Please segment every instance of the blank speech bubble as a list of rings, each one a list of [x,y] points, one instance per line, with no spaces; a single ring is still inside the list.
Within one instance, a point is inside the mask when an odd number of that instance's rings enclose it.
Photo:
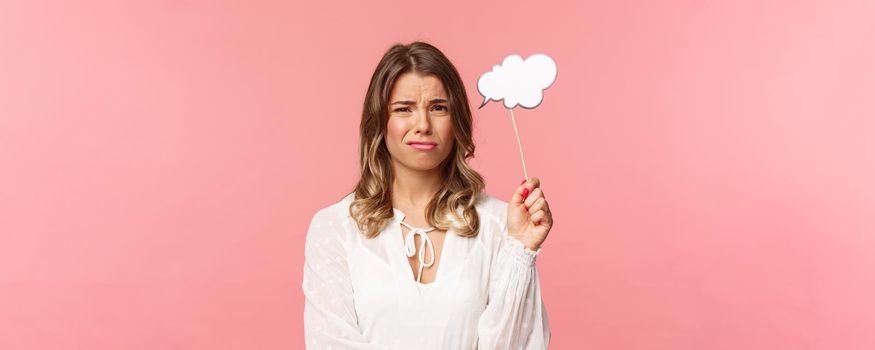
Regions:
[[[554,60],[545,54],[533,54],[524,60],[516,53],[503,58],[502,64],[494,66],[491,71],[483,74],[478,81],[478,91],[485,98],[479,108],[486,105],[490,100],[497,101],[504,100],[503,105],[510,110],[518,105],[524,108],[531,109],[537,107],[543,99],[543,90],[551,86],[555,80],[557,73],[557,67]]]

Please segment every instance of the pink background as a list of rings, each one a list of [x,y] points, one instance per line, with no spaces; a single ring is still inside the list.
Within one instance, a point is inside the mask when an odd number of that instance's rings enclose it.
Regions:
[[[560,74],[539,108],[516,113],[530,175],[540,177],[557,222],[538,261],[555,349],[872,349],[875,345],[875,26],[873,1],[678,1],[458,2],[337,4],[328,2],[182,1],[127,2],[107,1],[0,1],[0,349],[294,349],[303,347],[301,279],[304,237],[311,215],[351,190],[357,175],[357,128],[366,84],[380,56],[393,43],[424,39],[441,48],[459,68],[475,108],[480,100],[476,79],[508,54],[548,53],[557,61]],[[488,180],[487,192],[506,200],[523,177],[508,111],[494,103],[474,112],[478,155],[473,164]]]

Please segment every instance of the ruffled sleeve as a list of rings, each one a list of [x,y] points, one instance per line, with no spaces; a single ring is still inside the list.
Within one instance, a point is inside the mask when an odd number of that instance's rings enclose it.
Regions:
[[[312,219],[306,236],[304,252],[305,259],[302,288],[305,299],[304,312],[304,328],[306,349],[381,349],[382,347],[368,343],[358,327],[353,297],[353,291],[344,243],[343,228],[340,224],[340,218],[334,218],[324,209],[316,213]]]
[[[527,248],[519,241],[508,235],[506,228],[504,228],[494,253],[488,293],[487,305],[478,322],[478,345],[480,349],[546,349],[550,339],[549,324],[545,306],[542,301],[540,290],[538,272],[535,265],[536,258],[541,250],[533,251]]]

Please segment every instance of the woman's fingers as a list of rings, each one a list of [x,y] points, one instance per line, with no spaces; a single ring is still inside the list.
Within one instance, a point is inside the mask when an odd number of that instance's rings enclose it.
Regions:
[[[528,213],[533,214],[538,211],[541,210],[545,209],[546,205],[546,200],[542,197],[536,199],[534,203],[530,206],[528,208]]]
[[[538,177],[533,177],[528,180],[524,180],[521,184],[516,190],[511,200],[511,203],[517,206],[525,203],[526,199],[531,197],[533,191],[540,186],[540,181]]]
[[[530,208],[539,198],[543,198],[546,199],[541,188],[535,188],[527,197],[525,200],[525,205]]]
[[[515,191],[512,197],[511,202],[514,206],[518,206],[523,204],[526,198],[527,193],[525,192],[526,188],[524,184],[521,184]]]
[[[540,179],[536,177],[531,177],[526,183],[525,181],[525,186],[526,190],[523,193],[523,198],[525,199],[529,198],[534,191],[535,190],[540,187]]]
[[[537,224],[541,224],[539,223],[546,218],[546,214],[543,210],[539,210],[530,216],[533,223]]]

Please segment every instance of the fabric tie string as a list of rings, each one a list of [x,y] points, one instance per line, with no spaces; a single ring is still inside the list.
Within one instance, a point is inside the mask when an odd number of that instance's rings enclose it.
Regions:
[[[435,229],[434,227],[426,229],[414,227],[402,221],[401,224],[405,226],[410,230],[405,239],[405,252],[408,257],[412,257],[416,253],[416,249],[414,237],[417,235],[421,235],[421,241],[419,249],[419,253],[417,256],[419,263],[419,269],[416,281],[421,283],[421,275],[424,267],[430,267],[434,262],[435,258],[434,251],[434,247],[427,233]],[[432,258],[430,262],[426,263],[425,260],[425,248],[427,245]]]

